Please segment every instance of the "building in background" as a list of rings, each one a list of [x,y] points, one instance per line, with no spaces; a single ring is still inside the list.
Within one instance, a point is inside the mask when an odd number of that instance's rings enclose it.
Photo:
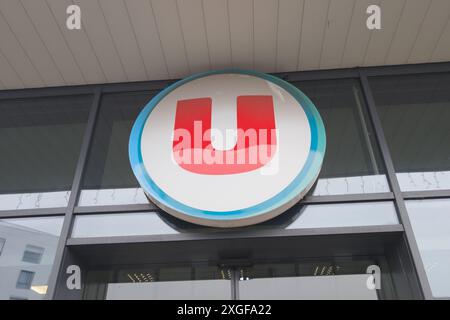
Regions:
[[[0,292],[0,299],[4,300],[11,299],[27,300],[28,299],[43,299],[47,291],[47,283],[51,270],[59,238],[59,234],[62,222],[62,218],[44,218],[39,220],[33,219],[22,218],[20,219],[6,219],[0,221],[0,234],[3,236],[0,239],[0,286],[2,289]]]

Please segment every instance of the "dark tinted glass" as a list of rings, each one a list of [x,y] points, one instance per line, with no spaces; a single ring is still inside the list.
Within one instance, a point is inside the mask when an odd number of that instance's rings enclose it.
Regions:
[[[135,120],[143,107],[148,103],[155,93],[151,92],[135,92],[131,93],[104,94],[102,100],[94,134],[82,183],[83,190],[79,201],[80,205],[108,205],[119,204],[148,203],[134,176],[130,166],[128,155],[128,146],[130,133]]]
[[[347,80],[309,81],[293,83],[309,97],[318,109],[325,125],[327,141],[325,158],[316,188],[313,193],[318,195],[387,192],[389,188],[384,173],[384,169],[381,163],[378,149],[375,144],[373,130],[368,119],[367,112],[358,82],[354,80]]]
[[[383,77],[370,79],[370,83],[394,164],[402,191],[450,189],[450,74],[441,74],[429,74]]]
[[[25,209],[29,208],[65,206],[70,192],[72,181],[91,104],[92,96],[76,96],[52,97],[9,100],[0,100],[0,209]]]

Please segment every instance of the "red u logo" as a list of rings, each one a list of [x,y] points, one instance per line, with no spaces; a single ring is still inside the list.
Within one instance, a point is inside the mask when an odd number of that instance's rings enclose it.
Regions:
[[[208,97],[177,101],[174,129],[173,148],[173,156],[178,165],[187,170],[194,173],[213,175],[233,174],[246,172],[258,169],[268,163],[273,157],[276,151],[276,129],[273,102],[272,96],[265,95],[237,96],[237,120],[236,143],[233,149],[225,150],[217,150],[212,146],[211,133],[212,99]]]

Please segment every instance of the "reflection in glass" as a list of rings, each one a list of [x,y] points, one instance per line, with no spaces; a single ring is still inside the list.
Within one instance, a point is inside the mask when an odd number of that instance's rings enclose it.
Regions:
[[[402,76],[379,77],[371,78],[370,83],[397,174],[398,180],[402,191],[437,190],[450,189],[450,148],[448,147],[450,139],[450,73],[437,73],[435,74],[426,74]]]
[[[75,217],[75,221],[73,227],[71,236],[75,238],[86,237],[100,237],[123,236],[133,236],[159,234],[176,234],[178,232],[165,223],[155,212],[146,212],[144,213],[118,213],[112,214],[80,215]]]
[[[132,188],[125,188],[103,189],[88,189],[82,190],[79,200],[79,205],[82,206],[112,205],[135,204],[144,204],[149,202],[142,188],[138,187]]]
[[[88,94],[84,96],[72,96],[8,100],[0,100],[0,210],[7,210],[39,208],[62,207],[67,205],[76,164],[92,99]]]
[[[103,95],[88,159],[82,184],[82,191],[80,195],[78,206],[116,205],[148,203],[147,199],[134,176],[131,169],[128,157],[128,145],[130,132],[136,118],[143,107],[150,101],[154,94],[153,92],[134,92],[130,93],[116,93]]]
[[[385,225],[390,225],[399,223],[393,202],[362,202],[360,203],[326,204],[318,204],[295,207],[275,218],[260,224],[237,228],[241,231],[250,230],[269,230],[274,229],[278,230],[289,229],[318,228]],[[160,212],[145,212],[131,213],[97,214],[77,215],[74,222],[71,237],[76,238],[127,236],[158,235],[199,232],[204,233],[208,232],[221,233],[236,231],[236,228],[220,229],[191,224],[173,217],[166,213]]]
[[[304,261],[289,263],[257,264],[251,267],[239,269],[239,299],[287,299],[314,299],[325,300],[329,299],[338,300],[343,299],[374,300],[378,299],[378,291],[367,286],[368,277],[367,266],[380,264],[376,260],[360,258],[356,259],[342,257],[312,261]]]
[[[165,265],[142,265],[134,267],[128,267],[124,269],[118,268],[107,270],[88,270],[83,295],[83,299],[100,299],[115,300],[120,299],[153,300],[169,299],[173,300],[220,299],[231,299],[231,271],[227,269],[222,269],[215,266],[199,265],[163,266]]]
[[[32,245],[27,245],[25,249],[25,251],[23,255],[22,261],[27,262],[38,264],[41,262],[45,249],[41,247]]]
[[[311,81],[293,83],[304,92],[312,101],[318,109],[324,122],[327,139],[327,148],[323,166],[316,186],[311,195],[363,194],[369,193],[388,192],[389,188],[386,178],[385,173],[375,141],[372,127],[368,118],[360,87],[356,80],[342,80]]]
[[[44,299],[47,289],[47,284],[53,263],[60,233],[63,221],[63,217],[43,217],[39,218],[0,219],[0,238],[5,240],[0,257],[0,300],[9,299]]]
[[[302,208],[298,217],[286,229],[316,228],[339,227],[365,226],[384,225],[398,224],[399,223],[394,204],[391,202],[363,202],[359,203],[325,204],[309,205]]]
[[[437,199],[433,200],[417,200],[407,201],[406,204],[414,233],[425,268],[431,288],[432,292],[435,297],[450,297],[450,203],[450,199]]]
[[[46,208],[63,207],[67,206],[71,192],[68,189],[67,191],[45,192],[18,193],[10,194],[0,194],[0,209],[3,210],[34,209],[37,208]]]
[[[17,289],[30,289],[31,287],[31,285],[35,275],[35,272],[23,270],[21,270],[19,274],[19,275],[16,286]]]

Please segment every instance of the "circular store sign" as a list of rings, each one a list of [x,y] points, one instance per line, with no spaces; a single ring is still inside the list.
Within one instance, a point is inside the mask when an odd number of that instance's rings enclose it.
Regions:
[[[226,70],[202,73],[181,80],[162,91],[146,105],[136,120],[131,133],[129,147],[129,157],[134,174],[149,198],[165,211],[181,219],[197,224],[220,227],[233,227],[253,224],[264,221],[276,216],[292,206],[306,194],[316,180],[322,165],[326,143],[325,129],[321,117],[313,104],[299,89],[276,77],[251,71],[235,70]]]

